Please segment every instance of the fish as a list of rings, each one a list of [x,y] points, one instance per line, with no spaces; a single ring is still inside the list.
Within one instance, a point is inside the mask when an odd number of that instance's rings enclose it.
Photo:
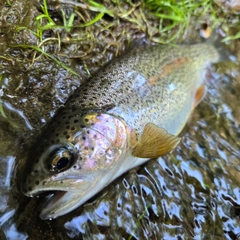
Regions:
[[[22,183],[22,192],[30,198],[44,193],[48,196],[41,209],[40,218],[44,220],[57,218],[74,210],[83,204],[118,177],[129,170],[145,163],[150,159],[157,158],[167,154],[176,148],[181,139],[179,135],[189,118],[193,110],[204,97],[207,91],[205,77],[209,64],[219,62],[219,54],[213,45],[205,43],[200,43],[189,45],[151,45],[134,47],[106,65],[79,87],[66,103],[64,107],[60,109],[47,127],[30,152]]]

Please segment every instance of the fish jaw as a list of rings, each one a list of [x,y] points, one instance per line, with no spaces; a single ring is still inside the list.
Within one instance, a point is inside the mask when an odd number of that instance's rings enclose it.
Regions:
[[[85,175],[85,179],[73,179],[69,180],[69,191],[65,188],[57,188],[54,192],[54,196],[51,196],[46,202],[41,212],[40,217],[43,220],[54,219],[58,217],[66,214],[70,212],[83,204],[100,191],[110,183],[125,172],[150,160],[146,158],[141,158],[133,157],[129,150],[128,153],[122,156],[114,167],[108,170],[99,170],[90,174],[87,178]],[[53,188],[51,187],[48,191],[47,188],[43,189],[39,189],[31,194],[36,196],[39,193],[50,191],[52,194]],[[48,182],[51,183],[51,181]]]
[[[40,218],[44,220],[53,219],[66,214],[78,207],[85,202],[94,195],[106,185],[111,177],[107,172],[108,171],[99,170],[86,174],[82,177],[77,173],[67,178],[65,174],[59,174],[55,176],[52,176],[47,179],[45,177],[44,186],[38,186],[27,192],[26,195],[29,197],[33,197],[38,196],[42,194],[46,194],[47,196],[40,215]]]
[[[42,210],[40,214],[40,218],[43,220],[49,220],[54,219],[58,217],[66,214],[70,211],[74,210],[79,205],[77,201],[79,193],[75,191],[69,191],[65,192],[59,192],[61,193],[56,192],[55,191],[54,196],[50,197],[51,198],[47,200],[45,206]],[[72,199],[70,202],[69,199]],[[61,195],[60,197],[58,196]]]
[[[50,220],[66,214],[77,208],[99,191],[99,187],[105,183],[99,178],[104,175],[100,172],[96,172],[92,174],[84,179],[75,178],[68,181],[64,180],[69,187],[57,188],[54,190],[52,186],[49,190],[45,189],[38,189],[33,195],[37,195],[38,193],[49,192],[51,193],[45,203],[40,214],[40,218],[44,220]],[[49,181],[51,184],[53,183]]]

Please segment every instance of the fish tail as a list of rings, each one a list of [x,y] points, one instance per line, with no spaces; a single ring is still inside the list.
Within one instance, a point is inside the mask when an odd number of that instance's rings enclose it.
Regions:
[[[229,61],[229,57],[234,54],[232,53],[227,49],[226,49],[225,45],[222,41],[222,39],[219,34],[215,31],[207,40],[206,43],[210,45],[215,46],[213,47],[217,50],[219,57],[217,62]]]

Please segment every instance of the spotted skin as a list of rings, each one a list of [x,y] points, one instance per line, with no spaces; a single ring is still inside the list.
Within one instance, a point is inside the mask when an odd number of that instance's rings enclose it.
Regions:
[[[80,87],[67,102],[64,108],[60,109],[55,117],[34,147],[29,158],[29,163],[26,169],[26,178],[22,185],[24,194],[28,196],[35,196],[41,192],[56,191],[55,196],[48,201],[41,214],[42,219],[55,218],[71,211],[83,203],[124,172],[149,160],[132,156],[132,149],[143,133],[146,124],[151,123],[166,130],[169,134],[178,135],[184,126],[194,107],[201,97],[201,92],[206,67],[210,63],[218,61],[218,53],[213,46],[205,44],[197,44],[195,45],[179,45],[174,47],[165,45],[140,47],[130,50],[121,57],[114,60],[107,65]]]
[[[170,133],[175,134],[179,132],[177,124],[174,124],[176,118],[181,119],[185,123],[185,115],[188,110],[192,108],[192,103],[189,99],[193,100],[197,88],[203,84],[203,76],[205,68],[210,62],[217,62],[219,55],[213,46],[205,44],[197,44],[195,45],[165,46],[156,46],[142,47],[134,49],[122,57],[120,61],[116,59],[109,65],[103,69],[85,85],[76,92],[70,99],[67,104],[69,108],[85,110],[86,111],[95,109],[97,110],[106,109],[105,111],[115,116],[120,117],[133,129],[137,130],[138,134],[142,132],[144,125],[149,121],[168,130]],[[183,110],[179,112],[179,107]],[[167,124],[171,118],[170,124]]]

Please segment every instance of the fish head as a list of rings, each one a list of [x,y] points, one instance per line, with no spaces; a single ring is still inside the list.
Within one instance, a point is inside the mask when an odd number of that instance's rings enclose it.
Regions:
[[[124,122],[115,117],[107,114],[90,113],[80,116],[76,116],[66,123],[66,121],[57,125],[50,126],[41,143],[31,155],[30,160],[33,164],[26,171],[26,177],[23,182],[22,187],[23,193],[30,197],[37,196],[46,192],[47,199],[40,215],[41,219],[51,219],[65,214],[73,210],[82,204],[107,185],[114,176],[114,170],[120,165],[119,160],[126,150],[128,143],[126,128]]]

